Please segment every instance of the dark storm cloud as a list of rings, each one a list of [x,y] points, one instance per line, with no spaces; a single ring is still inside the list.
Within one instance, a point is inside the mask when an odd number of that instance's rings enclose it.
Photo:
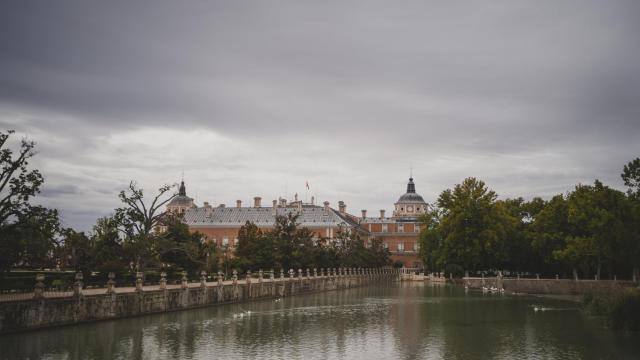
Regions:
[[[81,183],[80,194],[66,193],[68,199],[93,196],[82,208],[89,212],[114,205],[111,192],[134,178],[155,183],[173,181],[185,169],[202,195],[230,201],[253,190],[277,196],[288,183],[303,183],[305,176],[320,180],[325,197],[337,202],[339,196],[360,207],[388,207],[402,190],[408,167],[413,164],[425,195],[432,200],[439,191],[466,176],[481,176],[504,196],[547,194],[568,190],[573,183],[601,178],[617,185],[620,166],[640,153],[640,48],[638,44],[640,3],[633,1],[522,1],[464,2],[412,1],[394,2],[284,2],[60,1],[52,2],[8,1],[0,5],[0,126],[17,129],[40,142],[41,160],[56,190],[66,182]],[[69,214],[81,207],[69,200]],[[256,176],[267,180],[256,185]]]

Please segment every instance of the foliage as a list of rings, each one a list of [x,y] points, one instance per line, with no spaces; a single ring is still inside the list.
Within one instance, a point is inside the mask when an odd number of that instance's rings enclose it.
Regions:
[[[507,240],[515,230],[517,219],[510,214],[504,204],[496,201],[498,195],[487,188],[483,182],[473,178],[466,178],[462,184],[455,185],[454,189],[445,190],[440,194],[437,204],[439,213],[432,213],[423,219],[423,231],[421,247],[425,249],[425,262],[440,267],[450,263],[458,264],[466,268],[490,268],[503,265],[507,259]]]
[[[35,154],[35,142],[22,139],[16,152],[9,145],[10,138],[14,131],[0,132],[0,240],[0,272],[3,273],[9,270],[13,265],[18,264],[36,267],[42,267],[51,264],[51,252],[57,244],[56,237],[60,229],[57,210],[52,210],[39,206],[35,206],[30,203],[31,198],[40,192],[40,186],[44,183],[44,178],[37,169],[30,169],[29,162]]]
[[[595,292],[585,295],[583,302],[587,311],[593,315],[600,316],[604,316],[607,323],[611,328],[618,330],[640,331],[640,289],[619,289],[621,290],[602,292]]]
[[[159,258],[163,263],[173,265],[187,271],[192,275],[196,275],[202,270],[213,271],[213,265],[216,263],[215,258],[214,248],[204,241],[203,235],[197,232],[191,233],[187,225],[182,222],[180,218],[173,216],[168,216],[163,220],[163,224],[167,229],[158,237],[158,246]]]
[[[367,247],[356,232],[340,231],[332,241],[317,237],[307,228],[301,227],[296,223],[298,215],[289,214],[285,216],[277,216],[274,228],[263,233],[255,224],[248,222],[240,229],[238,237],[238,245],[235,250],[233,260],[229,260],[229,265],[244,271],[249,269],[253,270],[264,269],[287,269],[341,267],[376,267],[389,265],[389,255],[388,250],[383,248],[381,240],[373,240]]]

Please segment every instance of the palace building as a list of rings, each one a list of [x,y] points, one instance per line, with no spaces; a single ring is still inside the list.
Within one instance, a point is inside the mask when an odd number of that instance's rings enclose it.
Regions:
[[[213,206],[205,201],[202,207],[196,206],[193,199],[187,196],[184,181],[181,182],[178,195],[167,204],[167,211],[182,215],[184,221],[193,232],[197,231],[204,235],[206,241],[214,242],[218,247],[228,249],[237,245],[239,229],[248,222],[252,222],[264,231],[272,228],[278,215],[297,214],[299,226],[310,229],[316,238],[334,239],[340,231],[357,232],[367,245],[372,239],[379,239],[390,252],[392,261],[400,261],[406,267],[419,267],[421,263],[418,256],[419,216],[426,212],[428,205],[421,196],[416,193],[413,178],[410,178],[405,192],[394,205],[394,210],[391,217],[385,217],[385,210],[380,210],[379,217],[367,217],[367,211],[363,209],[361,217],[348,214],[344,201],[339,201],[337,210],[331,207],[329,202],[325,201],[322,206],[315,205],[313,197],[311,203],[303,203],[296,195],[293,201],[289,202],[285,199],[273,200],[271,206],[262,206],[261,197],[255,197],[252,206],[243,206],[242,201],[237,199],[235,207],[228,207],[224,204]]]

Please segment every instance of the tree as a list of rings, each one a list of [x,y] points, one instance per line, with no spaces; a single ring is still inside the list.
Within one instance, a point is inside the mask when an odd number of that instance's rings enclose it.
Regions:
[[[9,144],[9,140],[14,131],[10,130],[6,132],[0,132],[0,238],[4,240],[0,242],[0,272],[6,272],[16,263],[41,267],[51,260],[49,255],[56,244],[55,237],[59,230],[58,212],[39,206],[33,206],[30,202],[31,198],[38,194],[44,179],[38,170],[29,168],[29,161],[35,154],[35,142],[22,139],[16,154]]]
[[[563,195],[556,195],[550,199],[536,215],[531,227],[531,247],[537,258],[541,263],[537,265],[543,272],[550,273],[562,271],[567,264],[571,269],[575,265],[570,259],[557,256],[557,252],[565,248],[566,244],[566,240],[570,234],[570,229],[568,221],[568,207],[566,199]]]
[[[575,191],[568,196],[567,205],[567,219],[570,229],[570,234],[567,238],[565,248],[556,252],[557,257],[569,260],[574,263],[578,262],[585,271],[595,268],[596,276],[600,278],[603,265],[609,266],[610,271],[616,267],[617,261],[623,254],[618,251],[624,248],[625,241],[629,235],[624,219],[630,215],[630,208],[624,193],[603,185],[600,181],[596,180],[593,186],[585,185],[577,185]]]
[[[195,275],[202,270],[206,270],[211,271],[207,265],[208,258],[214,256],[213,247],[210,247],[205,243],[203,235],[197,232],[191,233],[187,225],[183,223],[179,217],[175,216],[168,216],[163,219],[163,224],[167,229],[158,237],[158,251],[160,260],[164,263],[172,264],[189,272],[190,274]]]
[[[60,254],[61,260],[63,266],[72,268],[76,271],[81,271],[87,278],[94,265],[94,256],[95,256],[93,244],[90,238],[86,236],[84,232],[77,232],[72,229],[66,229],[62,231],[63,237],[61,250]]]
[[[496,268],[504,265],[508,258],[506,243],[510,234],[514,231],[517,220],[509,214],[504,205],[496,202],[497,194],[486,187],[485,183],[474,178],[467,178],[460,184],[455,185],[453,190],[449,189],[442,192],[437,201],[437,205],[442,213],[438,228],[442,238],[442,242],[438,257],[442,265],[451,263],[460,265],[467,269],[483,269]]]
[[[160,222],[165,214],[162,208],[177,194],[168,195],[167,193],[171,190],[172,186],[165,185],[158,189],[158,193],[153,198],[150,204],[145,203],[143,189],[137,187],[133,180],[129,185],[128,189],[124,190],[119,193],[119,198],[127,206],[116,209],[115,216],[119,223],[120,229],[124,234],[124,247],[129,258],[139,266],[143,266],[148,262],[153,261],[157,254],[156,251],[155,237],[152,233],[155,228],[160,225]]]
[[[640,196],[640,158],[636,158],[628,163],[623,168],[623,172],[621,176],[625,184],[625,185],[629,187],[628,193],[636,198]]]
[[[118,218],[110,217],[104,217],[98,219],[96,224],[93,228],[93,232],[91,236],[94,246],[93,259],[95,268],[103,273],[113,272],[117,273],[122,271],[127,267],[127,263],[124,258],[125,256],[120,235]]]
[[[640,189],[640,158],[636,158],[624,166],[621,176],[625,184],[629,188],[627,192],[629,201],[632,208],[632,216],[628,222],[628,226],[631,231],[628,240],[628,251],[627,255],[632,259],[630,262],[633,268],[633,278],[636,282],[640,274]]]

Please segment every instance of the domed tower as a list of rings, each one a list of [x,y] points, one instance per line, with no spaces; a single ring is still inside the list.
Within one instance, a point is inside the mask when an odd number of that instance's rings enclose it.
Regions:
[[[425,213],[427,209],[427,204],[424,200],[421,195],[417,194],[415,189],[415,185],[411,177],[407,185],[407,190],[405,194],[401,196],[395,204],[394,217],[416,217],[420,215]]]
[[[186,195],[186,188],[183,180],[180,184],[178,195],[171,200],[167,205],[167,211],[172,212],[178,214],[182,214],[188,209],[196,207],[194,200]]]

